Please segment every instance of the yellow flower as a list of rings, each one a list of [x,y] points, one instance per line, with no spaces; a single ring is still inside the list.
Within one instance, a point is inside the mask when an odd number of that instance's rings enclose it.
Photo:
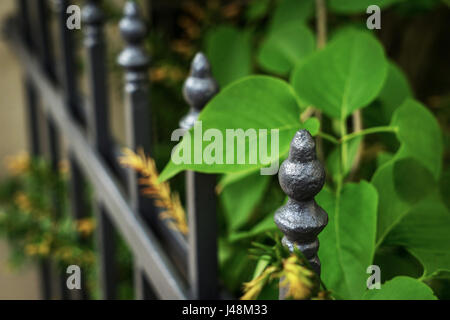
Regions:
[[[7,157],[6,160],[6,164],[7,168],[11,174],[16,175],[22,174],[23,173],[28,170],[28,169],[30,165],[30,158],[27,152],[21,152],[21,153],[15,156]]]
[[[280,284],[280,286],[287,287],[286,298],[290,298],[298,300],[309,299],[314,293],[314,291],[317,286],[317,280],[314,272],[303,266],[302,262],[294,253],[288,258],[283,260],[283,269],[281,274],[284,278]]]
[[[239,299],[244,300],[255,300],[259,295],[264,287],[271,278],[275,275],[278,270],[276,266],[272,266],[266,268],[259,276],[248,282],[244,283],[244,295]]]
[[[181,204],[178,194],[172,194],[170,188],[169,184],[165,182],[161,183],[158,180],[159,175],[154,160],[149,157],[146,157],[142,149],[139,149],[137,154],[128,148],[123,150],[124,155],[119,160],[122,165],[133,169],[142,176],[139,180],[139,184],[146,186],[142,191],[143,194],[155,199],[155,205],[166,210],[160,214],[160,218],[168,221],[169,226],[184,234],[188,234],[188,226],[185,212]]]
[[[23,192],[17,192],[14,197],[14,201],[15,203],[19,208],[21,210],[26,213],[29,213],[33,210],[31,202],[27,195]]]
[[[59,172],[64,175],[69,174],[69,165],[68,161],[64,159],[65,160],[61,160],[58,164]]]
[[[34,244],[27,244],[25,247],[25,253],[30,256],[34,256],[34,255],[38,254],[39,250],[38,246]]]
[[[83,235],[84,237],[91,235],[95,228],[95,222],[93,218],[82,218],[84,219],[79,219],[76,224],[77,231]]]

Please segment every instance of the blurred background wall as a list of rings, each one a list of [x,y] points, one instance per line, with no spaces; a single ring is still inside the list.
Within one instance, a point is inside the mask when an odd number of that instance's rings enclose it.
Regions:
[[[7,46],[2,38],[0,41],[0,145],[0,178],[6,174],[5,163],[5,157],[27,150],[25,123],[25,119],[21,78],[21,69],[13,53]],[[0,241],[0,299],[39,299],[39,286],[37,269],[32,265],[14,272],[9,269],[7,264],[8,250],[7,244],[3,241]],[[0,21],[14,10],[15,6],[15,0],[0,0]]]

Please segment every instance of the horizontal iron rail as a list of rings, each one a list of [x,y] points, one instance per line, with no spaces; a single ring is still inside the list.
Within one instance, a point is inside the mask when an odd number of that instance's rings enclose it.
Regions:
[[[187,288],[184,280],[175,269],[164,251],[160,243],[139,216],[135,215],[124,197],[120,187],[116,182],[115,177],[86,139],[84,132],[66,110],[65,103],[62,93],[50,83],[40,68],[38,61],[21,46],[20,40],[13,36],[12,43],[17,54],[39,94],[45,102],[42,106],[45,112],[52,118],[58,129],[66,139],[68,145],[86,176],[95,188],[98,199],[104,205],[116,226],[128,243],[134,255],[138,256],[142,264],[143,270],[161,299],[188,299]]]

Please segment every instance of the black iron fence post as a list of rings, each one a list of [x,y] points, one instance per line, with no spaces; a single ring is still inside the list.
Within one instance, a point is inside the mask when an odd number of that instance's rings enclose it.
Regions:
[[[187,206],[189,225],[189,232],[188,236],[189,242],[189,281],[191,289],[192,299],[211,299],[218,298],[217,245],[217,238],[216,199],[215,191],[216,179],[215,175],[186,171],[186,178]],[[183,92],[185,99],[191,107],[190,111],[180,122],[180,128],[187,130],[191,129],[197,120],[199,113],[207,103],[219,90],[218,85],[211,75],[210,64],[203,53],[197,53],[192,62],[190,75],[184,83]]]
[[[139,8],[136,2],[129,1],[125,4],[124,11],[124,16],[120,22],[120,31],[127,45],[118,57],[118,62],[125,70],[125,123],[127,147],[133,150],[140,148],[149,152],[151,147],[151,138],[149,106],[149,91],[148,68],[150,62],[150,58],[143,47],[143,43],[146,35],[146,26],[140,15]],[[138,180],[140,175],[130,169],[128,175],[128,192],[133,211],[141,215],[145,212],[152,212],[154,211],[150,201],[140,194]],[[140,269],[140,264],[139,257],[135,255],[135,286],[136,298],[141,299],[149,299],[154,298],[154,293]]]
[[[58,23],[60,35],[60,50],[62,61],[62,65],[60,78],[65,98],[66,106],[74,120],[81,126],[85,127],[85,118],[81,110],[79,98],[79,87],[78,89],[75,55],[75,50],[73,38],[73,30],[67,29],[67,20],[69,16],[67,12],[69,1],[65,0],[56,0],[56,4],[58,13]],[[86,195],[85,190],[86,183],[83,177],[81,169],[76,161],[72,152],[69,152],[68,157],[69,161],[70,181],[70,206],[73,217],[77,220],[83,218],[87,215]],[[67,289],[64,282],[62,288],[63,298],[70,298],[71,294]],[[84,290],[82,287],[82,295],[85,295]]]
[[[90,140],[93,146],[106,163],[111,157],[113,147],[110,137],[108,106],[107,81],[106,58],[103,31],[103,13],[100,7],[101,0],[88,0],[86,4],[83,8],[82,14],[85,34],[84,43],[87,53],[89,87],[91,88],[91,94],[89,113],[87,118]],[[99,270],[101,294],[103,299],[113,299],[117,298],[117,272],[115,254],[116,243],[114,228],[112,222],[103,206],[98,204],[95,199],[93,205],[97,221],[97,241],[98,245],[100,266]]]
[[[40,140],[41,137],[38,118],[38,96],[35,87],[28,74],[24,74],[24,85],[26,98],[28,126],[29,126],[28,135],[29,147],[31,156],[36,157],[41,155],[42,150]],[[20,20],[20,30],[22,39],[27,47],[31,52],[32,48],[31,33],[29,19],[29,8],[26,0],[20,0],[18,3],[18,8]],[[42,260],[40,264],[40,274],[42,298],[45,299],[50,299],[52,295],[51,288],[51,284],[50,265],[48,260]]]
[[[288,202],[275,212],[275,222],[278,227],[285,235],[282,240],[283,244],[293,251],[294,246],[298,248],[308,260],[315,272],[320,276],[321,266],[317,254],[319,247],[318,235],[327,224],[328,220],[327,213],[315,202],[314,197],[322,188],[325,182],[325,171],[321,163],[317,160],[314,140],[308,131],[302,129],[295,134],[290,146],[289,157],[281,165],[278,176],[281,188],[288,197]],[[287,288],[280,288],[280,299],[284,298],[286,293]]]

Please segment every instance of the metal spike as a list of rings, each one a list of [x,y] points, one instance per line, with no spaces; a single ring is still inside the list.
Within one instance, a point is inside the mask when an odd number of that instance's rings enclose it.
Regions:
[[[183,87],[183,95],[186,101],[190,106],[191,108],[189,112],[180,122],[180,127],[187,130],[193,126],[198,117],[199,112],[201,111],[208,102],[219,90],[218,84],[212,76],[210,63],[206,57],[202,52],[198,52],[195,56],[191,64],[191,68],[189,77],[186,80]]]

